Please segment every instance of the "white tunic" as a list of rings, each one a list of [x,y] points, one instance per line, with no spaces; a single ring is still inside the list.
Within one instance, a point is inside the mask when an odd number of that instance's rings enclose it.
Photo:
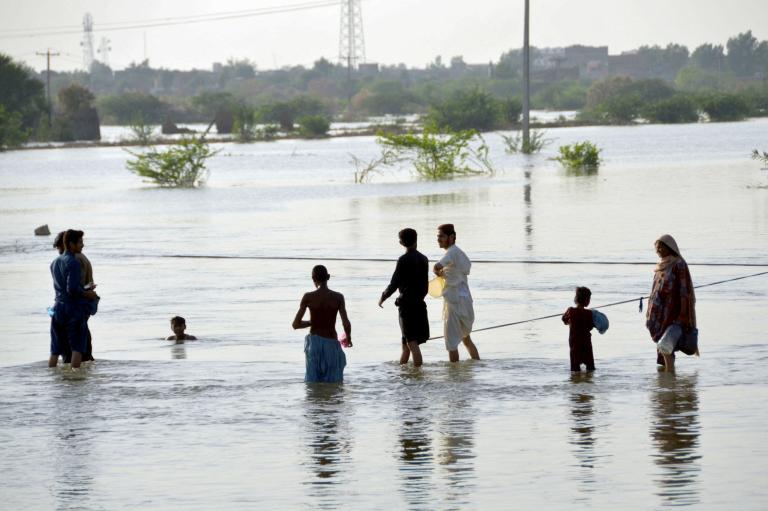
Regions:
[[[438,262],[444,267],[443,274],[445,281],[445,288],[443,292],[444,304],[443,311],[445,346],[450,351],[456,350],[462,339],[471,333],[474,320],[474,314],[472,297],[468,285],[468,276],[470,272],[471,262],[467,256],[459,247],[454,244],[446,250],[445,256]]]

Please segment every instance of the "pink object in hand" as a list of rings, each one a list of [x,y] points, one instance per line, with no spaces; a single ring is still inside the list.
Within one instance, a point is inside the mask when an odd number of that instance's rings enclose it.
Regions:
[[[338,339],[342,346],[345,347],[349,347],[350,345],[345,332],[343,332],[339,335]]]

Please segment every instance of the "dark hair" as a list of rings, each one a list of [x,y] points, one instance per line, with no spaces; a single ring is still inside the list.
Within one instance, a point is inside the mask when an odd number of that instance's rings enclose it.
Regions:
[[[403,228],[398,234],[400,242],[406,247],[410,247],[417,243],[417,233],[414,229],[410,228]]]
[[[454,235],[455,237],[456,233],[453,224],[447,223],[449,224],[443,224],[439,226],[438,227],[438,231],[447,236]]]
[[[81,240],[84,236],[84,232],[79,230],[68,229],[64,234],[64,245],[65,249],[69,249],[71,244],[75,244]]]
[[[56,236],[53,242],[53,248],[55,248],[59,250],[64,250],[64,236],[66,231],[60,231]]]
[[[586,287],[577,287],[576,290],[574,301],[577,305],[587,306],[591,297],[591,290]]]
[[[312,277],[313,281],[318,282],[326,282],[329,280],[330,276],[327,269],[324,265],[315,265],[312,270]]]
[[[186,325],[186,323],[185,318],[184,318],[180,316],[175,316],[170,319],[171,325],[182,324]]]

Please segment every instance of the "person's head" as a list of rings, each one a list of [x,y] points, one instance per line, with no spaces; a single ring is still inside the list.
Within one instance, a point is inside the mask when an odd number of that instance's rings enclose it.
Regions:
[[[680,252],[676,242],[672,236],[667,234],[661,236],[655,241],[655,245],[656,253],[662,258],[672,255],[673,256],[679,256]]]
[[[585,307],[589,305],[591,298],[591,292],[589,288],[585,287],[577,287],[575,291],[575,295],[574,300],[575,304]]]
[[[180,316],[175,316],[170,319],[171,328],[175,335],[179,336],[184,334],[186,327],[186,323],[184,318]]]
[[[456,233],[453,224],[443,224],[438,227],[437,239],[439,247],[446,249],[455,244],[456,238]]]
[[[66,231],[60,231],[56,236],[53,243],[53,248],[57,249],[58,253],[61,254],[65,251],[64,244],[64,236]]]
[[[312,270],[312,279],[316,286],[326,284],[330,277],[327,268],[323,265],[315,265]]]
[[[84,245],[83,242],[84,231],[70,229],[65,231],[63,239],[64,239],[64,246],[66,250],[72,253],[80,253]]]
[[[398,234],[400,244],[404,247],[409,248],[415,247],[417,244],[417,233],[414,229],[410,228],[403,228]]]

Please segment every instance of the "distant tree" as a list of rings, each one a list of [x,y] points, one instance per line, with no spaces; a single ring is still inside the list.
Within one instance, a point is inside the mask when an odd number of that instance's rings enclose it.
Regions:
[[[680,90],[693,92],[714,91],[724,91],[733,89],[736,85],[736,80],[730,71],[721,71],[690,66],[688,66],[680,70],[675,80],[675,85]]]
[[[29,135],[29,130],[22,127],[22,115],[18,112],[10,112],[6,111],[4,106],[0,103],[0,152],[4,151],[10,148],[18,147],[26,141]]]
[[[560,110],[577,110],[585,107],[588,85],[580,80],[572,80],[570,81],[562,81],[546,85],[542,88],[536,91],[532,99],[532,103],[536,108],[540,108]]]
[[[223,134],[231,133],[234,127],[234,116],[238,106],[238,102],[232,94],[227,92],[204,92],[192,98],[192,105],[209,121],[214,119],[218,133]]]
[[[515,97],[511,98],[507,98],[500,101],[499,106],[501,114],[501,119],[508,124],[515,124],[519,122],[522,111],[522,104],[520,99]]]
[[[454,71],[463,71],[468,67],[464,60],[462,56],[453,56],[450,61],[450,68]]]
[[[632,78],[625,76],[613,76],[594,82],[587,91],[585,108],[588,110],[594,109],[609,99],[619,95],[625,93],[632,83]]]
[[[519,76],[519,71],[522,66],[522,52],[519,50],[510,50],[510,51],[502,54],[494,69],[494,77],[505,79],[515,78]]]
[[[474,89],[456,91],[444,100],[431,105],[425,122],[436,129],[453,131],[474,130],[482,131],[493,129],[497,124],[501,113],[499,103],[492,95],[476,86]]]
[[[415,108],[416,99],[412,93],[399,81],[391,80],[382,80],[374,83],[371,87],[360,92],[356,102],[358,107],[367,113],[373,115],[381,115],[388,114],[397,115],[405,113],[413,112]]]
[[[724,49],[722,45],[714,45],[707,43],[697,47],[691,55],[691,65],[700,69],[715,70],[719,70],[725,67],[725,60]]]
[[[702,110],[708,115],[711,121],[733,121],[742,120],[750,114],[750,104],[744,97],[735,94],[717,93],[713,93],[704,97],[701,103]]]
[[[98,108],[105,120],[111,123],[123,125],[127,125],[132,122],[136,115],[141,115],[145,123],[159,123],[163,118],[165,114],[165,107],[161,101],[156,97],[149,94],[137,92],[131,92],[120,95],[103,97],[98,99]]]
[[[72,84],[58,92],[60,113],[57,117],[54,129],[55,137],[60,140],[100,140],[100,125],[98,113],[94,105],[94,96],[90,90],[78,84]]]
[[[755,52],[758,47],[758,41],[752,34],[751,30],[728,39],[726,44],[727,50],[726,60],[728,67],[736,76],[749,76],[753,74],[755,69],[755,60],[754,62]]]
[[[301,136],[309,138],[326,137],[329,129],[330,129],[330,121],[326,116],[320,115],[306,115],[298,119],[299,127],[299,132]]]
[[[313,63],[313,71],[323,76],[327,77],[333,75],[337,67],[331,62],[323,57]]]
[[[678,94],[669,98],[656,101],[646,105],[642,109],[642,114],[648,121],[658,123],[686,123],[697,122],[699,117],[698,108],[695,101],[690,96],[683,94]]]
[[[260,122],[265,123],[278,123],[283,131],[292,131],[298,117],[308,116],[327,115],[327,110],[325,106],[319,99],[307,96],[298,96],[292,100],[283,102],[276,102],[263,105],[259,108],[257,116]]]
[[[677,75],[678,71],[688,63],[689,53],[687,47],[680,45],[671,43],[664,48],[657,46],[642,46],[637,50],[637,54],[645,59],[648,64],[647,72],[649,77],[659,77],[671,80]]]
[[[26,131],[37,126],[40,119],[47,111],[46,101],[44,91],[44,83],[34,78],[32,70],[14,61],[10,56],[0,53],[0,103],[3,107],[6,114],[15,118],[15,114],[20,115],[21,128]]]

